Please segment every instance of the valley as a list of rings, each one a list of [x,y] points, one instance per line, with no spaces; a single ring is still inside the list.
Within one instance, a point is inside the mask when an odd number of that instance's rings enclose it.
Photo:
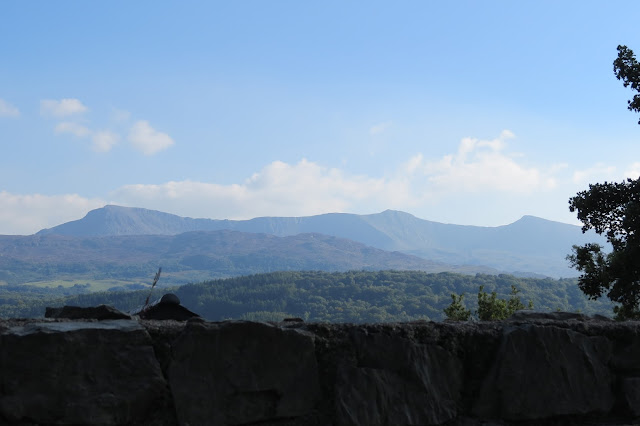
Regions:
[[[0,316],[41,316],[45,305],[76,304],[81,305],[106,303],[127,310],[139,305],[158,267],[164,268],[155,293],[171,291],[185,297],[186,303],[207,318],[218,320],[228,318],[263,319],[297,315],[315,321],[400,321],[443,318],[442,310],[450,301],[450,293],[465,293],[471,306],[480,284],[506,295],[514,284],[541,309],[610,313],[611,305],[604,302],[589,302],[578,290],[575,271],[568,269],[564,257],[572,245],[592,237],[581,233],[579,227],[527,217],[507,226],[492,228],[450,225],[426,221],[402,212],[388,211],[373,215],[332,214],[298,218],[258,218],[246,221],[221,221],[185,218],[145,209],[107,206],[90,212],[85,218],[26,236],[0,236]],[[255,288],[255,282],[264,282],[265,288]]]

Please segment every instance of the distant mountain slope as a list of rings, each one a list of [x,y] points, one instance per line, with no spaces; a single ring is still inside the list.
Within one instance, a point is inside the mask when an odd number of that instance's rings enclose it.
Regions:
[[[529,216],[525,216],[512,224],[496,227],[483,227],[446,224],[420,219],[407,213],[388,210],[379,214],[363,215],[336,213],[305,217],[266,217],[240,221],[226,220],[192,219],[144,209],[106,206],[89,212],[85,218],[40,231],[37,235],[55,234],[80,236],[133,235],[157,234],[172,235],[195,230],[234,230],[243,232],[264,233],[279,236],[290,236],[302,233],[318,233],[348,239],[383,250],[404,252],[435,261],[456,264],[485,265],[498,270],[525,274],[539,274],[557,277],[577,276],[576,271],[570,269],[565,257],[571,252],[571,245],[594,241],[604,245],[605,239],[593,233],[582,235],[580,227]]]
[[[132,208],[110,205],[90,211],[84,218],[59,225],[55,227],[39,231],[36,235],[63,235],[80,237],[99,236],[144,235],[172,235],[192,231],[203,231],[225,229],[221,226],[217,226],[214,221],[207,219],[195,219],[182,217],[157,211],[139,208]]]
[[[607,246],[606,239],[592,232],[583,235],[580,227],[530,216],[525,216],[512,224],[496,227],[481,227],[444,224],[422,220],[403,212],[387,211],[380,214],[363,216],[366,221],[394,242],[384,248],[388,250],[392,249],[447,263],[454,262],[461,264],[484,265],[512,272],[532,272],[557,277],[578,276],[577,272],[569,268],[566,257],[571,251],[573,245],[594,242]]]
[[[222,230],[218,231],[196,231],[173,235],[135,235],[100,237],[78,237],[59,235],[0,236],[0,280],[12,285],[28,282],[60,279],[69,276],[97,279],[111,278],[115,279],[149,281],[149,276],[159,265],[164,268],[162,284],[181,284],[220,277],[289,270],[310,270],[333,271],[395,269],[435,272],[452,271],[464,273],[496,273],[497,271],[484,267],[455,267],[399,252],[388,252],[345,239],[319,234],[301,234],[285,237],[263,234]]]

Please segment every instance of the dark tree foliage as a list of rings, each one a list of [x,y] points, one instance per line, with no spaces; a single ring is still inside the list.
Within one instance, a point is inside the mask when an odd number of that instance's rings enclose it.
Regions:
[[[574,246],[573,254],[567,257],[574,267],[582,272],[578,286],[590,299],[596,299],[605,294],[611,301],[621,304],[613,309],[618,319],[640,318],[638,307],[640,300],[640,180],[629,179],[619,183],[590,184],[588,190],[580,192],[569,200],[569,208],[571,212],[577,212],[577,217],[583,223],[582,232],[592,229],[599,234],[605,235],[612,248],[611,253],[606,253],[599,244],[587,244],[583,246]]]
[[[452,299],[452,303],[442,311],[445,313],[447,319],[455,321],[466,321],[470,320],[471,316],[471,310],[467,309],[466,308],[463,301],[464,297],[464,293],[458,296],[454,293],[451,294]]]
[[[524,305],[517,294],[521,292],[512,283],[510,296],[508,300],[498,298],[497,292],[492,290],[491,295],[484,291],[484,285],[481,285],[478,292],[476,318],[481,321],[497,321],[506,319],[519,310],[526,309],[533,309],[533,302],[530,300],[528,305]],[[457,296],[451,293],[452,303],[444,311],[447,319],[457,321],[469,321],[472,317],[471,310],[466,309],[463,302],[464,294]]]
[[[484,286],[480,286],[478,297],[478,312],[477,310],[478,319],[482,321],[490,321],[503,320],[509,317],[519,310],[528,309],[533,309],[533,303],[530,299],[528,306],[525,306],[517,295],[521,292],[512,284],[510,298],[507,300],[497,298],[497,294],[494,290],[490,295],[484,291]]]
[[[632,50],[622,44],[617,47],[618,53],[618,58],[613,62],[616,78],[623,81],[624,88],[630,86],[635,91],[640,92],[640,64],[638,63]],[[640,112],[640,94],[635,94],[633,99],[628,101],[628,109],[632,111]],[[640,119],[637,123],[640,124]]]
[[[606,253],[600,245],[594,244],[573,247],[573,254],[567,257],[574,267],[582,272],[578,286],[591,299],[600,298],[604,293],[611,301],[621,304],[613,308],[618,320],[640,318],[640,234],[640,179],[628,179],[619,183],[590,184],[588,190],[580,192],[569,200],[570,212],[577,212],[578,219],[583,223],[582,232],[592,229],[599,234],[605,235],[612,248],[611,253]],[[617,79],[622,80],[624,85],[640,93],[640,66],[632,50],[623,45],[618,45],[618,56],[613,65]],[[628,103],[628,110],[640,112],[640,94],[636,94]]]
[[[513,298],[513,286],[521,290],[524,300],[532,300],[538,310],[547,311],[563,310],[605,314],[611,311],[611,302],[607,300],[589,301],[578,287],[576,279],[524,278],[507,275],[465,275],[450,273],[431,274],[419,271],[352,271],[346,272],[288,271],[221,279],[154,291],[153,298],[162,296],[162,292],[175,293],[185,307],[212,321],[231,319],[269,320],[287,317],[300,317],[307,321],[352,323],[410,321],[423,319],[442,320],[445,316],[443,311],[452,300],[451,294],[475,294],[480,286],[506,302]],[[149,293],[149,289],[130,292],[106,292],[63,296],[57,289],[32,289],[38,293],[25,293],[30,286],[0,286],[0,317],[43,317],[46,306],[96,306],[104,303],[126,312],[141,307]],[[460,312],[478,310],[478,301],[474,295],[463,301],[467,305]]]

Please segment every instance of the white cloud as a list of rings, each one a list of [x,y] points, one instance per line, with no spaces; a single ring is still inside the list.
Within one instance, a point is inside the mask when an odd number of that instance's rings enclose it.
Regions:
[[[274,161],[240,182],[228,184],[188,181],[174,181],[156,184],[136,184],[123,186],[107,194],[110,201],[116,204],[154,209],[191,217],[246,219],[261,216],[305,216],[333,212],[370,213],[390,209],[412,212],[420,217],[456,223],[503,224],[516,219],[518,214],[533,214],[550,199],[561,199],[564,205],[566,195],[553,190],[561,170],[568,174],[566,165],[560,164],[544,170],[523,164],[523,157],[515,157],[509,154],[506,141],[512,136],[504,132],[499,138],[486,141],[470,138],[462,139],[456,152],[440,158],[428,158],[423,154],[416,154],[390,174],[375,177],[351,174],[341,169],[327,167],[304,159],[295,164]],[[0,223],[8,233],[29,232],[79,218],[91,208],[106,204],[100,200],[88,200],[78,196],[45,197],[40,195],[18,196],[0,192]],[[104,131],[102,144],[94,142],[94,148],[108,148],[117,136]],[[4,208],[11,201],[16,207]]]
[[[640,162],[634,162],[625,173],[625,178],[638,179],[640,176]]]
[[[168,135],[152,128],[149,122],[140,120],[134,123],[129,132],[128,139],[136,149],[147,155],[151,155],[165,149],[174,144],[173,139]],[[91,137],[93,150],[97,152],[109,152],[120,140],[120,135],[108,130],[94,131],[84,125],[74,121],[63,121],[56,124],[54,129],[56,133],[68,133],[80,138]],[[60,117],[85,111],[87,108],[76,99],[62,99],[61,101],[45,100],[41,101],[43,114]],[[113,109],[111,118],[114,123],[123,124],[131,117],[127,111]]]
[[[92,139],[93,145],[94,150],[98,152],[107,152],[111,150],[113,146],[119,142],[120,138],[118,134],[108,131],[99,131],[93,133]]]
[[[387,130],[392,124],[392,122],[388,121],[390,122],[385,122],[377,124],[371,127],[369,130],[370,135],[375,135],[380,134]]]
[[[49,196],[38,194],[14,194],[4,191],[0,191],[0,234],[16,234],[27,235],[32,234],[44,228],[48,228],[56,225],[83,217],[89,211],[107,204],[103,200],[84,198],[76,194],[70,194]]]
[[[173,140],[168,134],[159,132],[152,128],[147,121],[137,121],[132,127],[129,134],[129,140],[135,147],[146,155],[151,155],[167,148],[174,144]]]
[[[89,109],[77,99],[66,98],[68,99],[54,100],[41,100],[40,104],[41,106],[41,114],[47,116],[51,116],[59,118],[65,117],[86,112]]]
[[[594,166],[583,170],[575,171],[573,175],[573,179],[574,183],[583,185],[589,183],[602,182],[606,181],[611,182],[619,182],[628,179],[636,179],[640,178],[640,162],[634,162],[627,167],[625,171],[621,174],[616,166],[608,166],[602,163],[598,163]]]
[[[437,193],[470,193],[488,191],[492,191],[512,193],[529,193],[533,191],[553,188],[556,182],[551,175],[555,170],[543,171],[535,167],[529,167],[516,161],[515,156],[505,153],[506,141],[514,137],[512,132],[505,129],[497,139],[485,141],[474,138],[465,138],[461,140],[457,153],[446,155],[441,159],[434,161],[426,160],[421,153],[413,157],[405,164],[404,170],[413,175],[422,175],[423,183],[416,179],[414,185],[422,187],[422,191]]]
[[[302,216],[359,209],[378,208],[383,205],[389,207],[405,205],[411,201],[405,183],[397,180],[377,179],[360,176],[349,176],[337,169],[327,168],[306,160],[293,165],[277,161],[270,164],[240,184],[223,185],[188,181],[172,182],[156,185],[129,185],[119,188],[110,195],[116,203],[141,206],[193,217],[225,218],[244,219],[259,216]]]
[[[487,194],[505,199],[505,194],[526,197],[535,192],[547,192],[557,185],[554,174],[566,166],[560,165],[544,171],[521,164],[506,153],[506,140],[514,136],[509,132],[504,132],[498,139],[486,141],[470,138],[463,139],[457,152],[439,159],[427,160],[423,154],[416,154],[390,175],[375,177],[351,175],[339,169],[326,167],[304,159],[295,165],[278,161],[272,162],[243,182],[227,185],[189,181],[176,181],[153,185],[127,185],[112,192],[109,197],[117,203],[162,210],[185,216],[241,219],[262,216],[302,216],[333,212],[374,212],[390,208],[404,210],[415,208],[424,209],[472,196],[482,197]]]
[[[0,117],[6,117],[15,118],[20,116],[20,112],[17,107],[14,106],[2,99],[0,99]]]
[[[81,138],[91,135],[91,131],[86,127],[76,123],[72,122],[61,122],[56,125],[55,130],[56,133],[69,133]]]
[[[419,153],[410,158],[405,164],[404,167],[404,172],[405,172],[410,175],[416,172],[421,166],[424,161],[424,157],[423,154]]]
[[[616,166],[609,166],[599,163],[594,166],[583,170],[578,170],[573,173],[573,183],[580,185],[584,185],[589,183],[609,181],[613,181],[617,180],[616,171]]]

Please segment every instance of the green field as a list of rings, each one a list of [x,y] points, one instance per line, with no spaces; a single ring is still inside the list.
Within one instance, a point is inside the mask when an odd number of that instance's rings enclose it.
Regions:
[[[20,285],[23,286],[30,286],[40,288],[58,289],[81,288],[86,292],[100,292],[117,290],[138,290],[150,287],[150,284],[140,283],[139,281],[108,279],[101,280],[79,279],[56,279],[55,280],[28,282]]]

